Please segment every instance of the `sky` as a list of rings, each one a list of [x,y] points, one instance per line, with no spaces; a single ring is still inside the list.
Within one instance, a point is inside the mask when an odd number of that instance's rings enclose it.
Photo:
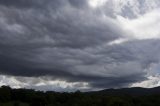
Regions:
[[[47,91],[47,90],[60,91],[74,91],[79,90],[84,91],[99,90],[109,88],[138,87],[144,87],[148,88],[153,87],[160,86],[160,13],[160,0],[0,0],[0,86],[4,85],[8,85],[14,88],[29,88]]]

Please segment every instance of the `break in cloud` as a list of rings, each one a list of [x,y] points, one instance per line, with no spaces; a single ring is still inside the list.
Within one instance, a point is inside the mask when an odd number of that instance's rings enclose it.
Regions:
[[[160,18],[159,11],[160,1],[158,0],[113,0],[36,0],[0,0],[0,74],[1,72],[0,80],[1,78],[0,85],[9,85],[16,88],[24,87],[29,88],[34,88],[40,90],[72,91],[77,89],[86,90],[92,90],[115,87],[113,88],[136,86],[150,87],[157,86],[159,82],[156,82],[155,79],[159,79],[159,72],[158,68],[160,65],[160,32],[158,28],[160,27]]]

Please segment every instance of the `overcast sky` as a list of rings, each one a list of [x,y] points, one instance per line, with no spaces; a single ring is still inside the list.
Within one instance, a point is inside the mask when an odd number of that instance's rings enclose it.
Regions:
[[[23,87],[28,88],[33,88],[39,90],[71,91],[74,91],[78,89],[83,91],[104,89],[107,88],[135,87],[135,86],[146,87],[154,87],[160,85],[160,29],[160,0],[0,0],[0,85],[8,85],[14,88],[19,88]]]

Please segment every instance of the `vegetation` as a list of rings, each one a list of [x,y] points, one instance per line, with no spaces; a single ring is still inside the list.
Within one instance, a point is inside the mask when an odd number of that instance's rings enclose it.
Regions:
[[[134,94],[130,93],[129,94],[130,90],[124,90],[124,89],[117,91],[119,90],[110,90],[95,92],[88,92],[84,93],[79,91],[72,93],[61,93],[50,91],[45,92],[32,90],[30,89],[11,89],[10,87],[6,86],[2,86],[0,89],[0,106],[159,106],[160,104],[160,93],[153,93],[153,90],[151,95],[151,93],[147,93],[139,95],[132,95]],[[136,90],[137,92],[139,91],[137,90]]]

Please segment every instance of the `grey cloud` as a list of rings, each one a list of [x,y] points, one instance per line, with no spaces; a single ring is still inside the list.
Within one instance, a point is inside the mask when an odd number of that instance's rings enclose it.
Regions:
[[[66,4],[70,4],[75,7],[87,7],[88,5],[87,1],[85,0],[33,0],[35,1],[31,0],[16,0],[12,1],[8,0],[1,0],[0,3],[0,5],[10,7],[16,8],[20,8],[25,9],[30,8],[43,9],[47,7],[48,6],[52,5],[52,8],[56,8],[55,9],[65,5]]]
[[[69,0],[69,3],[74,6],[80,8],[88,7],[88,4],[86,0]]]
[[[80,47],[93,46],[104,42],[101,41],[103,40],[107,42],[123,35],[121,35],[112,29],[112,27],[118,28],[113,22],[109,22],[113,20],[108,18],[108,20],[107,24],[93,12],[88,12],[82,11],[73,7],[69,5],[65,7],[57,10],[48,9],[44,10],[45,11],[31,9],[27,10],[20,10],[15,9],[11,10],[11,9],[5,7],[1,7],[3,11],[2,14],[2,22],[4,18],[5,23],[3,21],[2,25],[7,27],[7,29],[1,28],[2,35],[4,38],[2,39],[12,39],[8,42],[12,42],[16,44],[15,45],[23,40],[25,40],[26,41],[22,43],[27,43],[35,42],[37,39],[40,44],[44,43],[48,42],[49,39],[52,44],[52,46],[57,46],[74,47],[72,48]],[[12,37],[5,37],[7,32],[8,36],[14,36]],[[45,39],[45,42],[42,40],[40,39]],[[13,17],[11,18],[5,18],[7,17]],[[22,30],[19,33],[18,30]],[[99,35],[99,37],[96,36]]]
[[[29,1],[21,0],[12,1],[6,0],[7,1],[1,0],[0,5],[0,73],[9,75],[34,77],[41,76],[46,76],[52,77],[52,80],[58,79],[65,80],[69,82],[88,82],[92,88],[119,87],[128,86],[132,83],[145,80],[147,74],[144,70],[148,68],[149,64],[153,62],[159,62],[159,59],[155,58],[151,58],[155,52],[159,52],[159,45],[158,40],[138,41],[134,41],[123,43],[119,45],[108,45],[108,43],[119,38],[123,38],[126,33],[115,23],[117,22],[108,16],[104,19],[101,15],[97,15],[96,11],[91,9],[88,5],[85,0],[81,1],[77,0],[46,0],[45,2],[42,0]],[[154,43],[158,44],[156,49],[152,48],[155,47]],[[150,53],[148,50],[148,47],[152,49]],[[85,7],[81,8],[83,4]]]
[[[34,7],[40,6],[40,3],[42,6],[42,3],[46,3],[42,1],[38,2],[38,0],[33,0],[35,1],[29,0],[16,0],[12,1],[8,0],[2,0],[0,1],[0,5],[4,6],[2,5],[9,7],[22,8],[26,8],[35,6]],[[45,0],[47,1],[49,0]]]

